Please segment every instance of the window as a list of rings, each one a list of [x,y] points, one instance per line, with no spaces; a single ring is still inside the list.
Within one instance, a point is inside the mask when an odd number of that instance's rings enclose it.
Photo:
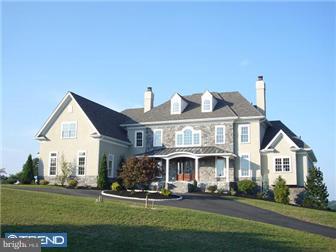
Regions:
[[[290,170],[290,158],[288,157],[278,157],[274,159],[274,167],[276,172],[289,172]]]
[[[203,112],[211,111],[211,101],[209,99],[205,99],[203,102]]]
[[[216,126],[215,129],[215,143],[218,144],[224,144],[225,142],[225,126]]]
[[[86,153],[83,151],[79,151],[78,154],[78,161],[77,166],[78,164],[77,174],[80,175],[85,175],[86,158]]]
[[[114,155],[110,153],[108,157],[108,166],[107,175],[109,178],[113,177],[113,173],[114,159]]]
[[[61,135],[62,139],[67,139],[76,138],[77,123],[75,122],[65,122],[63,123],[62,124],[62,131]]]
[[[200,146],[201,144],[201,131],[199,130],[195,130],[191,127],[187,127],[180,131],[176,132],[176,146]]]
[[[241,154],[240,161],[240,176],[243,177],[249,177],[250,175],[250,158],[249,154]]]
[[[49,156],[49,175],[51,176],[56,175],[57,165],[57,153],[55,152],[51,152]]]
[[[225,162],[226,160],[222,158],[217,158],[216,161],[216,177],[223,177],[225,176],[226,162]]]
[[[249,143],[250,141],[250,126],[248,125],[239,125],[240,142],[241,143]]]
[[[180,109],[180,103],[176,101],[177,102],[173,102],[172,111],[173,115],[175,113],[179,113]]]
[[[143,131],[136,131],[135,134],[135,147],[143,147]]]
[[[154,129],[153,138],[153,146],[155,146],[153,147],[162,146],[162,129],[156,129],[155,131]]]

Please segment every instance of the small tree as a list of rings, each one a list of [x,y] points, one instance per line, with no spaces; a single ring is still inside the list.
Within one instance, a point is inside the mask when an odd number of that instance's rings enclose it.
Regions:
[[[107,158],[105,154],[102,157],[100,164],[98,173],[97,186],[100,189],[107,189],[108,187],[107,170]]]
[[[307,180],[305,184],[305,188],[306,192],[304,197],[303,206],[321,209],[327,209],[328,207],[328,198],[329,194],[328,194],[326,185],[323,182],[323,174],[318,167],[314,167],[309,171],[309,175],[307,176]]]
[[[128,188],[132,189],[136,187],[144,188],[148,187],[153,178],[159,173],[157,163],[154,159],[146,157],[140,158],[132,157],[127,159],[125,163],[123,164],[121,169],[120,176],[123,181],[124,185]]]
[[[32,157],[33,156],[29,155],[27,160],[23,167],[21,178],[21,182],[24,184],[30,184],[32,183],[34,179],[33,168],[33,162]]]
[[[274,189],[274,195],[275,201],[279,203],[288,204],[289,202],[289,197],[290,191],[289,193],[289,188],[286,184],[286,181],[280,176],[276,179]]]
[[[61,167],[60,171],[60,175],[58,175],[58,179],[60,182],[62,187],[63,185],[64,187],[65,182],[69,177],[72,173],[73,169],[73,165],[69,162],[66,162],[65,158],[64,160],[64,155],[62,154],[60,162]]]

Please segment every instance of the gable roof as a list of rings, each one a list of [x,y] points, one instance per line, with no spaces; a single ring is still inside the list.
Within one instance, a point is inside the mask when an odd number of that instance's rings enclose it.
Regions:
[[[261,116],[265,116],[259,111],[238,92],[224,92],[222,93],[212,92],[211,93],[217,101],[215,108],[212,112],[202,113],[201,110],[201,100],[202,93],[199,93],[182,97],[188,104],[187,106],[181,114],[171,114],[170,105],[170,100],[144,113],[143,108],[127,109],[121,112],[130,118],[123,123],[128,124],[132,124],[142,122],[168,121],[171,120],[196,119],[216,118],[223,117],[231,117],[235,118],[238,117]]]
[[[118,112],[97,103],[76,94],[72,92],[70,93],[87,116],[99,133],[99,134],[110,137],[115,138],[119,140],[129,142],[126,130],[120,126],[127,118],[126,116]]]
[[[282,131],[296,144],[298,148],[304,148],[309,147],[308,145],[304,143],[304,141],[300,138],[293,132],[284,124],[279,120],[275,120],[277,121],[269,121],[269,126],[266,131],[261,145],[261,149],[263,149],[267,147],[267,146],[274,138],[280,131]]]

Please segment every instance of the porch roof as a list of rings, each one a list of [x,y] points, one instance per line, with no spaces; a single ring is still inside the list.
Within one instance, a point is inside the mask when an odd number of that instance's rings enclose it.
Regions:
[[[154,157],[158,157],[169,156],[180,153],[187,153],[199,156],[205,156],[210,155],[208,156],[220,155],[224,155],[235,156],[233,153],[220,148],[215,146],[208,146],[206,147],[181,147],[167,148],[155,149],[145,153],[141,154],[141,156],[145,155]]]

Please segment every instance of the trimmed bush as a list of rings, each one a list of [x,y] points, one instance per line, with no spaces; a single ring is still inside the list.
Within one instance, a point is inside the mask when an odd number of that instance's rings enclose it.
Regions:
[[[242,181],[238,181],[238,192],[247,195],[255,195],[257,192],[258,188],[257,183],[251,180],[240,180]]]
[[[101,159],[99,169],[98,171],[97,186],[100,189],[107,189],[108,187],[107,170],[107,159],[106,154],[103,154],[102,158]]]
[[[68,186],[72,188],[76,187],[78,183],[78,181],[74,179],[69,179],[68,182]]]
[[[207,190],[211,192],[212,193],[214,193],[217,189],[217,185],[211,185],[207,187]]]
[[[172,195],[172,192],[167,189],[163,188],[160,193],[163,195],[168,197]]]
[[[276,179],[274,189],[274,195],[275,201],[279,203],[288,204],[289,202],[289,194],[290,194],[288,186],[286,185],[286,181],[280,176]]]
[[[191,192],[196,192],[198,190],[197,181],[195,180],[194,179],[193,184],[188,184],[188,191]]]
[[[23,167],[21,179],[21,183],[26,184],[32,184],[30,183],[34,182],[34,166],[33,162],[32,157],[33,156],[29,155],[27,160]]]
[[[113,191],[120,191],[122,189],[119,183],[118,182],[114,182],[113,184],[112,182],[111,189]]]
[[[40,182],[40,185],[48,185],[49,183],[49,181],[45,180],[40,180],[39,184]]]

